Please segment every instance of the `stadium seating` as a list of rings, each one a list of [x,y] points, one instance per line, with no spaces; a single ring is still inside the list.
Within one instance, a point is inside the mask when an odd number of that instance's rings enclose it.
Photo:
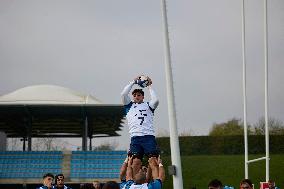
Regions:
[[[58,151],[24,151],[26,152],[20,151],[5,151],[0,153],[0,179],[7,179],[12,178],[16,179],[23,178],[42,178],[42,174],[49,172],[55,174],[61,173],[61,168],[63,156],[62,152]]]
[[[69,172],[70,167],[70,179],[119,179],[119,174],[120,168],[126,156],[127,152],[125,151],[73,151],[71,154],[71,161],[69,158],[67,163],[68,167],[63,168],[65,154],[59,151],[0,151],[0,179],[41,179],[44,174],[49,172],[55,174],[66,172],[64,173]],[[70,158],[70,151],[69,156]]]
[[[126,156],[127,152],[125,151],[74,151],[73,153],[72,151],[71,164],[71,173],[70,175],[71,179],[74,178],[107,179],[117,179],[119,178],[119,174],[120,168]]]

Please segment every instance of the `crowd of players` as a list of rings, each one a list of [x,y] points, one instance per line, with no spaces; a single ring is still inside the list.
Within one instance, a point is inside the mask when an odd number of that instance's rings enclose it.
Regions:
[[[147,166],[142,166],[138,172],[134,174],[133,169],[133,156],[128,156],[123,163],[120,169],[120,174],[119,178],[121,182],[119,183],[112,181],[107,182],[102,185],[99,181],[95,181],[91,184],[85,183],[87,184],[81,184],[80,188],[83,189],[130,189],[134,188],[149,189],[161,189],[163,183],[165,179],[165,171],[160,157],[156,158],[157,157],[150,157],[148,160]],[[48,173],[43,176],[43,185],[37,189],[72,189],[64,184],[64,174],[59,174],[55,176],[50,173]]]
[[[142,166],[140,170],[134,175],[133,168],[133,155],[126,158],[121,167],[119,176],[120,182],[113,181],[109,181],[103,184],[98,181],[93,181],[93,183],[85,183],[80,185],[80,189],[162,189],[162,184],[165,180],[165,170],[161,158],[150,157],[148,160],[147,166]],[[55,176],[50,173],[48,173],[43,176],[43,185],[37,189],[72,189],[64,184],[64,174],[59,174]],[[228,186],[224,186],[221,181],[217,179],[214,179],[208,183],[208,189],[234,189],[234,187]],[[254,189],[254,186],[251,180],[247,179],[243,179],[240,183],[240,189]],[[281,189],[275,186],[275,182],[273,180],[269,180],[268,183],[267,188],[272,189]]]
[[[234,189],[234,187],[228,186],[224,186],[220,180],[216,179],[215,179],[211,181],[210,181],[208,185],[208,189]],[[249,179],[243,179],[240,183],[240,184],[239,188],[242,189],[254,189],[254,186],[251,180]],[[275,186],[275,182],[273,180],[269,180],[268,183],[268,185],[264,188],[267,189],[281,189]]]
[[[135,175],[133,175],[132,164],[132,157],[126,159],[121,167],[120,174],[120,178],[121,182],[119,184],[115,181],[109,181],[103,184],[98,181],[93,181],[93,184],[86,183],[80,185],[80,189],[158,189],[162,188],[162,184],[165,179],[165,171],[161,162],[161,159],[150,158],[148,167],[143,166],[139,172]],[[64,184],[64,174],[59,174],[55,176],[50,173],[48,173],[43,176],[43,185],[37,189],[72,189]],[[228,186],[224,186],[221,181],[217,179],[212,179],[208,185],[208,189],[234,189],[234,187]],[[250,179],[243,179],[240,183],[240,189],[254,189],[254,185]],[[281,189],[275,186],[275,182],[273,180],[269,180],[266,189]]]

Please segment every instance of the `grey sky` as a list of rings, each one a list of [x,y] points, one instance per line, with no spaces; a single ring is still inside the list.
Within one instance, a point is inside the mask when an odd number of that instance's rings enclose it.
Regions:
[[[143,73],[150,76],[154,82],[153,86],[159,96],[160,104],[156,112],[155,125],[157,133],[162,134],[168,132],[168,120],[167,113],[162,22],[160,1],[146,0],[141,1],[135,0],[92,0],[84,1],[64,0],[60,1],[16,0],[0,0],[0,95],[6,94],[20,88],[31,85],[44,84],[58,85],[93,95],[105,103],[120,103],[120,93],[123,87],[137,75]],[[241,0],[180,0],[178,1],[168,1],[168,12],[173,71],[178,127],[179,132],[190,132],[197,135],[206,135],[214,122],[223,122],[234,117],[242,118],[242,67],[241,44]],[[263,7],[263,2],[258,0],[246,1],[247,60],[248,122],[255,123],[264,113]],[[284,0],[269,0],[268,4],[269,48],[269,115],[283,121],[284,105],[283,85],[284,55]],[[128,146],[124,139],[115,139],[123,147]],[[123,131],[123,136],[128,138],[127,129]]]

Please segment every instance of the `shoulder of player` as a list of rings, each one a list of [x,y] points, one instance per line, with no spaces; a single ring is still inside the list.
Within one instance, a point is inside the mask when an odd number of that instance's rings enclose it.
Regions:
[[[36,189],[48,189],[48,187],[46,186],[42,186],[38,188]],[[52,189],[56,188],[53,186],[52,186]]]
[[[162,181],[159,179],[154,179],[152,182],[148,183],[148,186],[155,186],[155,188],[159,186],[161,187],[162,185]]]
[[[134,105],[133,101],[131,101],[127,104],[122,105],[125,107],[131,107],[132,105],[133,103]]]
[[[134,181],[133,180],[129,180],[120,184],[120,187],[124,189],[129,189],[131,185],[132,186],[134,183]]]
[[[72,188],[65,185],[64,184],[64,189],[72,189]]]

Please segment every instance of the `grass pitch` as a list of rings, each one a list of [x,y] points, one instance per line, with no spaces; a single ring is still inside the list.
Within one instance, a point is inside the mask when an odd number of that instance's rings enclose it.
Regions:
[[[244,155],[211,155],[207,156],[204,155],[200,156],[182,156],[181,159],[182,163],[182,167],[183,181],[184,189],[190,189],[194,187],[198,189],[203,189],[207,188],[209,181],[215,178],[220,179],[224,185],[232,186],[236,189],[239,189],[239,183],[244,177]],[[270,179],[275,180],[277,186],[284,189],[284,153],[279,155],[270,155]],[[265,160],[260,161],[249,164],[249,177],[255,185],[255,189],[259,189],[259,182],[265,181]],[[167,178],[163,186],[163,189],[172,189],[172,177],[167,174]],[[165,169],[167,169],[167,166],[171,164],[170,156],[164,157],[162,156]],[[263,155],[250,155],[248,160],[265,156]]]

